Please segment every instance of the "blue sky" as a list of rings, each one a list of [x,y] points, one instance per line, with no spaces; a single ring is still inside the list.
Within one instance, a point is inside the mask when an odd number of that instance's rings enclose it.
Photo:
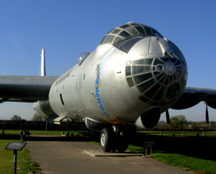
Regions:
[[[189,74],[187,86],[210,88],[216,89],[216,58],[215,54],[216,26],[216,13],[215,11],[216,1],[212,0],[195,0],[197,1],[187,0],[178,1],[170,0],[156,0],[152,1],[142,0],[111,0],[107,1],[99,0],[82,0],[78,1],[66,0],[61,1],[59,0],[9,0],[5,1],[0,1],[0,24],[1,28],[0,37],[0,75],[39,75],[41,47],[45,47],[46,59],[47,75],[54,76],[59,76],[76,64],[78,56],[85,51],[92,52],[105,34],[113,28],[122,24],[132,21],[151,26],[157,30],[165,37],[175,43],[182,51],[187,61]],[[8,103],[0,104],[0,119],[10,119],[15,113],[25,119],[31,119],[34,113],[32,108],[32,104]],[[171,115],[177,115],[182,114],[186,116],[188,120],[201,121],[205,119],[205,104],[200,104],[195,107],[182,111],[171,111]],[[216,110],[210,109],[210,120],[216,120]],[[165,119],[163,114],[161,120]]]

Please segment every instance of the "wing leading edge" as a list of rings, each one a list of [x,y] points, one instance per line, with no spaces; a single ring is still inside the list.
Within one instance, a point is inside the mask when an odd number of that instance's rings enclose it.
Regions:
[[[48,100],[49,91],[51,87],[54,82],[58,77],[54,76],[0,76],[0,102],[8,101],[29,102],[35,102],[39,100]]]
[[[202,101],[212,108],[216,109],[216,90],[212,89],[199,88],[191,87],[186,87],[182,95],[178,101],[172,106],[172,109],[184,109],[189,108],[197,104],[201,101]]]

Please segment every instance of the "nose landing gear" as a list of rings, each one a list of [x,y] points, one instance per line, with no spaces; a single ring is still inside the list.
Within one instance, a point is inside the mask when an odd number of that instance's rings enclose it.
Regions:
[[[110,152],[112,150],[113,144],[113,138],[114,140],[113,135],[113,133],[111,128],[106,128],[102,129],[102,130],[100,134],[100,141],[101,147],[104,152]]]
[[[128,142],[127,135],[126,131],[121,128],[121,126],[117,125],[115,125],[111,128],[106,128],[102,129],[102,130],[100,134],[100,142],[102,150],[106,152],[110,152],[111,151],[116,152],[117,149],[117,152],[122,153],[126,150],[127,150],[128,146]]]

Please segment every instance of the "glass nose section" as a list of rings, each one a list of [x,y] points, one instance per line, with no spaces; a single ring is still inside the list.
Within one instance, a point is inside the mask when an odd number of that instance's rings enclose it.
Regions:
[[[136,86],[142,94],[142,100],[147,101],[151,104],[157,105],[167,101],[169,101],[177,97],[180,91],[181,83],[186,83],[186,76],[187,72],[186,64],[183,60],[175,58],[167,57],[160,58],[153,58],[141,59],[133,61],[126,62],[126,76],[129,87]]]

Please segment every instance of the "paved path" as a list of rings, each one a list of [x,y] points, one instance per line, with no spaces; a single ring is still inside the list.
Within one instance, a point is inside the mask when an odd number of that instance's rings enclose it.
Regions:
[[[39,163],[41,167],[44,174],[81,174],[95,174],[99,173],[108,174],[117,174],[122,173],[127,174],[131,173],[136,174],[154,174],[158,173],[163,174],[181,174],[190,173],[181,170],[175,167],[169,166],[150,158],[137,157],[131,156],[114,157],[109,156],[105,157],[93,157],[84,153],[84,150],[99,150],[100,147],[91,143],[86,142],[70,141],[32,141],[27,141],[27,148],[30,150],[32,158]]]

